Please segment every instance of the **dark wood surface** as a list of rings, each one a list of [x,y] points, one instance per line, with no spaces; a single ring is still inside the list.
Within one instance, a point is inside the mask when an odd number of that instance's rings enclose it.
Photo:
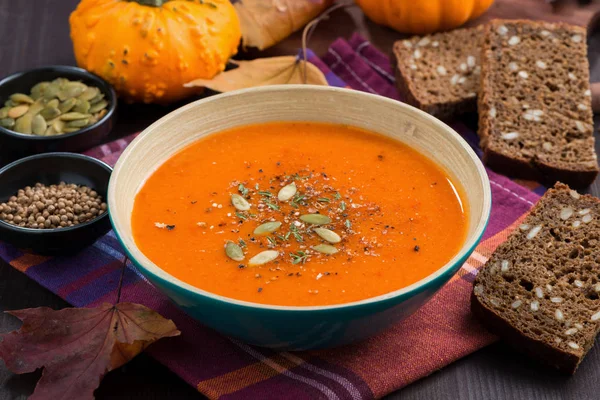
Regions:
[[[498,343],[464,358],[388,397],[395,399],[512,399],[518,400],[543,399],[574,399],[583,400],[600,398],[600,347],[593,348],[575,377],[568,378],[547,370],[517,354],[503,344]],[[18,70],[49,64],[74,64],[68,25],[68,16],[77,4],[77,0],[0,0],[0,78]],[[98,399],[160,399],[164,398],[183,399],[203,398],[195,389],[184,383],[181,379],[147,355],[143,354],[127,365],[107,375],[96,394]],[[68,306],[65,302],[9,266],[0,260],[0,311],[42,306],[58,308]],[[329,43],[338,36],[348,37],[353,31],[358,30],[369,37],[380,49],[388,50],[398,34],[365,21],[360,12],[354,11],[350,14],[339,13],[321,25],[309,45],[319,54],[325,52]],[[109,140],[140,130],[173,108],[137,105],[120,107],[118,123]],[[32,392],[40,373],[13,375],[0,361],[0,400],[25,398]],[[590,40],[590,62],[593,81],[600,81],[600,35],[594,35]],[[268,54],[292,54],[300,45],[299,35],[294,35],[283,43],[267,51]],[[0,314],[0,333],[16,329],[20,323],[11,316]],[[596,195],[600,195],[600,184],[598,180],[589,190]],[[539,0],[540,7],[545,7],[543,0]]]

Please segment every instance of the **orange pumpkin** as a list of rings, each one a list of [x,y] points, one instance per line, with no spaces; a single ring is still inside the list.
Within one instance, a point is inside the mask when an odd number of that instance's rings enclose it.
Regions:
[[[456,28],[484,13],[491,5],[494,0],[355,0],[367,16],[376,23],[390,27],[402,33],[419,34],[424,34]]]
[[[241,36],[239,20],[235,11],[229,0],[82,0],[70,17],[71,36],[78,65],[106,79],[126,101],[164,104],[176,101],[198,92],[199,88],[185,88],[184,84],[198,78],[210,79],[224,70],[227,60],[236,53]]]

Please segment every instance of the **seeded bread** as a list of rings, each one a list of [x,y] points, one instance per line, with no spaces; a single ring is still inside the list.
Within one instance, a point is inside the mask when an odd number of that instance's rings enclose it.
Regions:
[[[476,277],[472,297],[472,311],[492,332],[496,333],[520,350],[539,360],[568,374],[574,373],[582,359],[592,346],[600,328],[600,200],[589,195],[580,195],[563,184],[557,183],[553,189],[548,190],[524,221],[494,253]]]
[[[593,124],[587,55],[586,32],[584,28],[563,24],[517,20],[494,20],[487,25],[484,37],[482,58],[481,91],[478,100],[479,122],[479,134],[485,162],[493,169],[510,176],[541,181],[551,184],[557,180],[565,182],[574,187],[585,187],[593,182],[599,170],[594,147]]]
[[[467,112],[476,111],[476,99],[479,86],[479,78],[480,70],[479,63],[482,28],[477,28],[456,30],[422,37],[416,36],[410,39],[399,41],[394,44],[397,88],[406,102],[439,118],[447,118]]]

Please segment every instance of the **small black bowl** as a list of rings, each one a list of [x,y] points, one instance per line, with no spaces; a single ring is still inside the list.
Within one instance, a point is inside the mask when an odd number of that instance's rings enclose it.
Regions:
[[[0,127],[0,166],[19,158],[33,154],[62,151],[78,152],[88,149],[100,143],[110,132],[114,125],[117,102],[116,94],[111,85],[99,77],[80,68],[69,66],[48,66],[16,73],[9,76],[0,81],[0,104],[4,104],[10,95],[18,92],[28,94],[34,85],[43,81],[49,81],[62,77],[72,80],[79,80],[86,84],[98,87],[109,103],[106,115],[95,124],[72,133],[54,136],[41,136],[21,134],[2,127]]]
[[[80,154],[68,153],[46,153],[27,157],[14,162],[0,169],[0,203],[4,203],[20,189],[40,183],[47,185],[57,184],[62,181],[87,186],[97,191],[106,200],[109,180],[112,170],[110,166],[94,158]],[[0,240],[8,243],[25,251],[40,254],[64,254],[73,253],[92,244],[111,229],[108,211],[93,219],[75,226],[52,229],[38,229],[19,227],[0,220]]]

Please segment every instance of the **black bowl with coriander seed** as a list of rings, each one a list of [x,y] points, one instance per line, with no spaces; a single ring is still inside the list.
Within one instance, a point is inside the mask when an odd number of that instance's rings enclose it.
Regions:
[[[69,66],[49,66],[29,70],[13,74],[0,81],[0,166],[27,155],[58,151],[79,152],[100,144],[111,131],[114,125],[117,102],[116,94],[111,85],[99,77],[80,68]]]
[[[105,200],[112,168],[101,161],[84,155],[72,153],[47,153],[27,157],[14,162],[0,169],[0,240],[10,244],[24,251],[43,255],[72,254],[92,244],[111,229]]]

